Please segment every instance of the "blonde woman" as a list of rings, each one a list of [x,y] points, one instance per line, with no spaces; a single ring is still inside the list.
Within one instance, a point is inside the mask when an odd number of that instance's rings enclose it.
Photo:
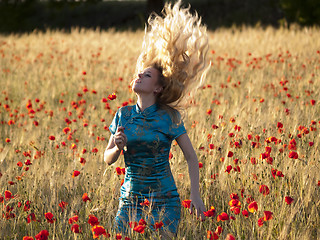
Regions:
[[[181,203],[169,164],[169,154],[172,141],[176,140],[183,153],[188,165],[191,187],[191,198],[190,213],[195,211],[197,218],[205,219],[204,213],[205,207],[199,192],[199,168],[197,156],[185,128],[179,109],[184,100],[188,99],[202,82],[208,65],[206,58],[208,47],[208,40],[205,26],[201,25],[201,18],[190,13],[188,8],[182,8],[180,0],[173,5],[166,4],[163,11],[163,17],[153,14],[148,19],[149,26],[146,30],[141,53],[138,59],[136,69],[136,77],[130,84],[137,97],[137,104],[119,108],[114,117],[109,129],[112,134],[104,154],[104,161],[110,165],[116,162],[122,150],[124,154],[126,173],[124,182],[120,189],[119,208],[115,220],[116,231],[125,233],[129,226],[129,222],[137,222],[142,218],[152,227],[156,223],[163,223],[161,230],[161,237],[170,238],[176,235],[180,217]]]

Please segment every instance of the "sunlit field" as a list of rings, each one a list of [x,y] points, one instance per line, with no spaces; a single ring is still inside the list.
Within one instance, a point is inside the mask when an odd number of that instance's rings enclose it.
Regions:
[[[177,143],[173,142],[170,157],[171,166],[181,200],[181,218],[177,239],[269,239],[320,239],[320,162],[319,158],[320,106],[320,31],[316,28],[299,29],[243,28],[239,29],[220,29],[209,33],[208,61],[212,63],[205,83],[186,106],[184,123],[199,160],[200,174],[200,192],[207,209],[205,221],[198,220],[196,216],[189,214],[188,203],[190,188],[187,163]],[[117,235],[112,226],[118,206],[119,189],[125,173],[123,155],[110,167],[102,160],[110,135],[108,128],[117,109],[122,106],[136,104],[136,97],[129,86],[143,39],[143,32],[129,32],[99,31],[75,29],[70,34],[52,31],[19,35],[0,36],[0,135],[0,233],[1,239],[134,239],[156,239],[157,233],[151,237],[154,226],[148,225],[133,229],[128,236]]]

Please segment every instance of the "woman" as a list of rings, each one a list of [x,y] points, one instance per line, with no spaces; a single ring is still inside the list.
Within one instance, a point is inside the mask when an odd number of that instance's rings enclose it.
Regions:
[[[207,67],[206,56],[208,48],[208,41],[205,28],[197,16],[190,15],[189,8],[180,8],[181,0],[172,6],[166,3],[163,12],[165,16],[151,15],[148,20],[149,28],[145,35],[141,53],[138,59],[136,68],[137,78],[132,81],[132,90],[137,94],[137,103],[132,106],[127,106],[119,108],[109,128],[112,134],[104,154],[104,161],[110,165],[116,162],[123,149],[126,168],[125,180],[120,190],[121,194],[115,224],[118,231],[125,232],[131,222],[138,221],[142,218],[152,226],[156,223],[163,222],[161,235],[166,238],[171,238],[176,235],[180,216],[181,204],[175,183],[170,169],[169,156],[172,140],[176,140],[183,153],[188,165],[191,187],[191,198],[190,213],[193,213],[193,207],[198,218],[205,219],[204,213],[205,207],[199,192],[199,169],[198,160],[187,133],[179,111],[180,104],[195,92],[190,89],[196,89],[203,81]]]

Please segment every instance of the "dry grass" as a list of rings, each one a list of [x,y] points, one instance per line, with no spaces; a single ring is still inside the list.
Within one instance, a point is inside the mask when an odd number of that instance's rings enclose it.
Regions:
[[[214,205],[217,215],[201,223],[183,209],[177,239],[207,239],[207,231],[214,231],[218,225],[224,229],[219,239],[224,239],[229,232],[239,239],[317,239],[320,235],[319,171],[320,85],[320,30],[315,28],[285,30],[245,28],[240,29],[221,29],[210,33],[210,46],[209,59],[214,63],[208,74],[206,86],[197,92],[196,98],[190,104],[185,123],[191,141],[203,166],[200,171],[202,197],[208,209]],[[6,206],[13,206],[14,218],[0,220],[0,234],[5,239],[21,239],[25,236],[34,236],[44,229],[49,230],[49,239],[92,239],[91,226],[87,223],[89,214],[97,216],[102,226],[116,239],[111,225],[118,206],[120,181],[124,178],[115,174],[115,167],[124,166],[122,155],[116,164],[109,167],[103,162],[103,153],[110,135],[107,129],[117,108],[125,101],[135,105],[136,97],[128,88],[142,41],[143,32],[98,32],[74,29],[70,35],[60,32],[34,33],[27,35],[0,36],[0,82],[1,86],[0,107],[1,134],[0,151],[0,193],[3,197],[7,189],[16,197],[2,202],[1,214],[6,214]],[[178,146],[173,143],[171,164],[181,200],[189,198],[189,180],[186,162]],[[237,193],[241,204],[241,210],[248,210],[247,197],[252,196],[258,204],[258,210],[245,218],[242,214],[236,215],[229,208],[230,193]],[[76,212],[79,216],[78,222],[83,234],[74,234],[68,221]],[[259,158],[267,145],[271,147],[272,165]],[[274,217],[259,228],[258,219],[264,216],[264,211],[271,211]],[[223,212],[236,219],[217,222],[217,216]],[[115,91],[118,98],[108,102],[110,110],[102,100]],[[265,196],[259,192],[259,185],[268,185],[271,194]],[[52,224],[47,222],[44,215],[51,211],[57,220]],[[285,177],[272,177],[271,168],[281,170]],[[27,223],[26,218],[32,211],[39,221]],[[149,239],[149,234],[133,233],[132,238]],[[62,130],[69,126],[73,132],[70,141]],[[230,173],[225,172],[228,165],[240,166],[240,173],[232,169]],[[288,145],[291,139],[296,139],[296,150],[289,150]],[[268,143],[264,140],[273,136],[282,142]],[[295,200],[290,206],[283,200],[288,195]],[[289,151],[298,152],[298,159],[289,158]],[[81,196],[86,192],[92,201],[83,202]],[[64,211],[57,205],[62,201],[69,203]],[[31,202],[29,211],[23,211],[26,200]],[[27,172],[24,168],[26,159],[32,160]],[[73,170],[81,171],[79,176],[72,178]],[[80,156],[86,159],[85,166],[79,163]],[[259,144],[253,148],[251,142],[258,142],[256,136],[260,137]],[[277,129],[277,122],[283,123],[282,131]],[[22,153],[30,150],[31,156],[26,158]],[[254,166],[250,160],[253,156],[258,161]],[[76,143],[76,150],[69,149],[72,143]],[[235,148],[233,142],[239,142],[241,147]],[[31,100],[32,106],[27,109],[27,101]],[[229,150],[234,153],[233,157],[227,157]],[[37,150],[44,154],[40,157],[36,155]],[[66,123],[65,118],[71,119],[70,125]],[[253,140],[248,140],[248,134],[252,134]],[[16,166],[19,161],[23,163],[23,167]],[[79,103],[77,109],[71,102]],[[240,131],[235,130],[235,125],[240,126]],[[49,140],[50,135],[55,136],[55,140]],[[214,144],[214,149],[209,149],[209,144]],[[91,151],[95,148],[99,149],[96,154]],[[18,202],[22,202],[22,207],[18,208]],[[214,123],[218,129],[211,128]],[[7,124],[14,119],[14,124]],[[88,92],[82,90],[87,86]],[[40,123],[36,127],[34,121]]]

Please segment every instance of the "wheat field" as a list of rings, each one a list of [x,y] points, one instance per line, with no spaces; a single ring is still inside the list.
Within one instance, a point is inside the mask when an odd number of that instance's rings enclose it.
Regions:
[[[208,59],[212,63],[205,83],[188,103],[184,123],[199,160],[201,197],[211,214],[202,222],[188,213],[188,209],[183,206],[177,239],[320,239],[320,162],[319,158],[320,104],[320,28],[298,28],[284,29],[243,27],[210,31]],[[118,107],[136,104],[136,97],[129,87],[140,50],[144,31],[124,32],[93,30],[75,28],[69,33],[51,30],[18,35],[0,35],[0,82],[1,86],[0,105],[0,201],[1,205],[0,232],[1,239],[91,239],[104,232],[100,239],[150,239],[153,227],[147,225],[143,234],[132,229],[130,236],[122,236],[113,230],[112,225],[118,206],[119,191],[124,175],[118,170],[124,167],[123,154],[111,167],[103,162],[103,154],[110,136],[108,128]],[[175,140],[172,145],[170,163],[181,200],[189,200],[190,188],[187,163]]]

